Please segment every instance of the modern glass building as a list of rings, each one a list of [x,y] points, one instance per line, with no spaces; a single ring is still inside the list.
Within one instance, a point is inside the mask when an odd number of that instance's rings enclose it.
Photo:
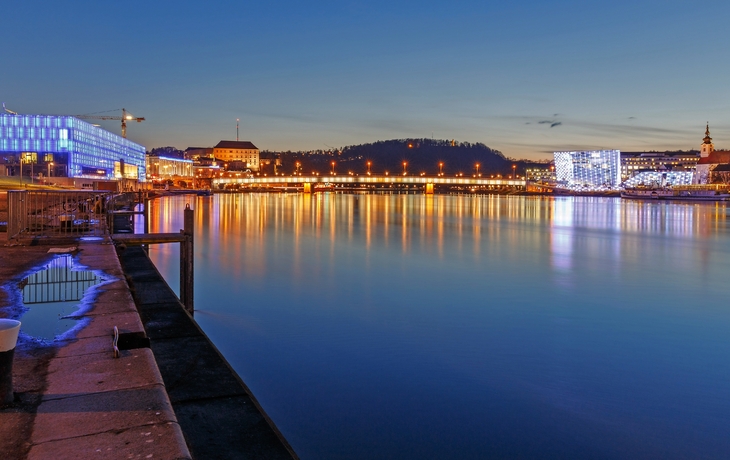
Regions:
[[[193,168],[194,164],[193,160],[188,160],[184,159],[150,155],[147,158],[147,175],[149,179],[171,179],[175,178],[188,179],[192,179],[194,176]]]
[[[79,119],[69,116],[0,114],[0,163],[4,163],[10,174],[17,175],[22,171],[23,175],[31,173],[55,177],[87,178],[100,180],[135,179],[141,182],[146,181],[145,164],[145,147]]]
[[[575,189],[617,189],[621,182],[621,163],[619,150],[598,150],[596,151],[576,151],[554,152],[555,173],[558,184]]]
[[[650,187],[687,186],[692,184],[692,180],[694,175],[694,171],[642,171],[627,180],[623,184],[625,188],[631,188],[643,186]]]

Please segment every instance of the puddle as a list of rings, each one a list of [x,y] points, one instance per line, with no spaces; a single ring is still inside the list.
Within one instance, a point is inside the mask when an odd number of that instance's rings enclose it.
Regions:
[[[74,316],[82,313],[86,305],[83,301],[88,289],[105,281],[102,277],[92,271],[84,270],[69,254],[56,257],[41,270],[30,275],[21,282],[19,286],[22,291],[22,302],[27,309],[20,319],[22,323],[21,329],[23,333],[36,339],[51,341],[62,336],[75,328],[84,326],[81,319]]]

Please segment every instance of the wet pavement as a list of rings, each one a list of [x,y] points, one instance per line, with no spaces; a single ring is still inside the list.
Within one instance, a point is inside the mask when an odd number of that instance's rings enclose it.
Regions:
[[[121,333],[144,335],[144,329],[114,249],[109,240],[43,245],[7,246],[7,233],[0,233],[0,316],[22,320],[22,297],[18,285],[27,276],[50,262],[55,255],[47,253],[53,247],[75,247],[74,254],[80,264],[105,275],[105,282],[98,287],[90,309],[81,315],[87,325],[71,337],[51,342],[39,341],[21,333],[16,349],[13,373],[15,402],[0,411],[0,458],[58,459],[101,458],[157,458],[168,459],[191,458],[152,351],[146,347],[121,350],[119,358],[113,358],[113,327],[117,326]]]

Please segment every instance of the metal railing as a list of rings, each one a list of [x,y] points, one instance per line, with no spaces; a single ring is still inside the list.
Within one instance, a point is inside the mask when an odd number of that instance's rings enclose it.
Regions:
[[[77,190],[71,191],[46,190],[40,191],[20,190],[8,192],[8,222],[7,227],[8,239],[17,239],[23,237],[52,237],[103,236],[107,233],[106,214],[107,207],[112,196],[111,192]]]

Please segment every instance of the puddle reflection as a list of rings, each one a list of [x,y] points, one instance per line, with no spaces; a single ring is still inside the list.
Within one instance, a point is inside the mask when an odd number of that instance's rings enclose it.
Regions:
[[[76,264],[71,256],[65,255],[54,258],[44,269],[30,275],[20,283],[23,303],[28,309],[21,318],[22,324],[21,330],[26,334],[37,339],[52,340],[62,335],[78,325],[79,319],[71,316],[79,310],[82,305],[81,301],[89,288],[101,283],[103,279],[92,271],[75,269]]]

